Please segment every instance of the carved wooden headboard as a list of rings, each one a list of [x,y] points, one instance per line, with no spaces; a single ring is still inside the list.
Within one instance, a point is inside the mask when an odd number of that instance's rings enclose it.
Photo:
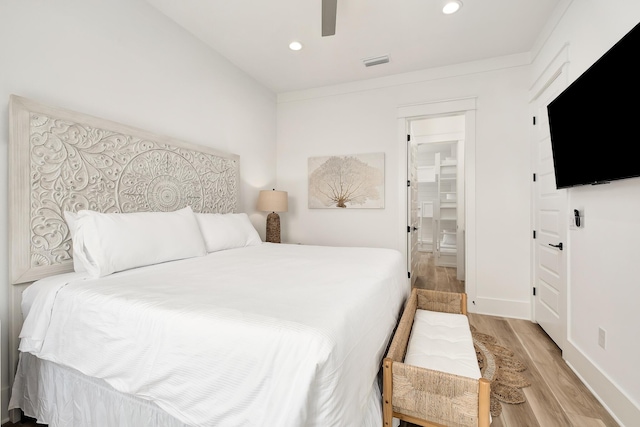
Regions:
[[[206,147],[190,144],[110,121],[56,107],[47,106],[12,94],[9,103],[10,134],[9,149],[9,231],[10,253],[9,351],[10,381],[12,385],[18,358],[19,333],[22,326],[21,293],[31,282],[50,275],[73,271],[72,241],[62,212],[88,209],[104,212],[172,211],[189,205],[197,212],[237,212],[239,197],[239,156],[221,153]]]
[[[239,156],[220,153],[211,149],[186,143],[106,120],[42,104],[12,94],[10,101],[9,194],[10,254],[11,284],[33,281],[54,274],[72,271],[72,252],[70,235],[62,212],[88,209],[105,212],[172,211],[190,205],[195,212],[211,212],[228,213],[237,211],[239,196]]]

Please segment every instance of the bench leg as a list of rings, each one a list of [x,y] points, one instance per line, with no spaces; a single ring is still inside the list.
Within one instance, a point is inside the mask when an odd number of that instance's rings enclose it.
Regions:
[[[490,427],[490,382],[486,379],[482,377],[479,381],[479,388],[478,392],[479,396],[479,404],[478,408],[479,410],[478,427]]]
[[[382,395],[383,423],[383,427],[392,427],[393,414],[392,399],[392,366],[393,362],[390,358],[385,358],[383,362],[383,391]]]

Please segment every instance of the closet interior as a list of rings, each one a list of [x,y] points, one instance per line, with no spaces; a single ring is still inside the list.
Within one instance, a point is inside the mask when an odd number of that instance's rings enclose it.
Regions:
[[[418,251],[427,253],[436,266],[457,268],[456,275],[457,280],[465,280],[465,223],[464,178],[465,174],[464,161],[465,117],[460,115],[430,117],[413,121],[411,125],[411,140],[416,146],[416,153],[413,161],[417,174],[417,199],[416,210],[418,214]]]

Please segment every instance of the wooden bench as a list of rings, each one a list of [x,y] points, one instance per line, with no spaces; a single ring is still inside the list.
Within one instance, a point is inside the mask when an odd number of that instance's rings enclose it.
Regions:
[[[466,294],[413,289],[410,297],[405,306],[404,311],[386,356],[383,361],[383,427],[392,427],[392,419],[395,418],[422,426],[490,427],[490,382],[484,378],[476,379],[411,365],[404,363],[415,315],[417,309],[466,315]]]

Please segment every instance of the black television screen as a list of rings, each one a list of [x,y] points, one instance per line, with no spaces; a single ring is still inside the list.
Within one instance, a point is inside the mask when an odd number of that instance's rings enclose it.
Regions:
[[[640,144],[640,67],[638,63],[640,56],[640,24],[638,24],[551,102],[547,108],[557,189],[582,185],[603,183],[615,180],[640,176],[640,156],[635,154]]]

